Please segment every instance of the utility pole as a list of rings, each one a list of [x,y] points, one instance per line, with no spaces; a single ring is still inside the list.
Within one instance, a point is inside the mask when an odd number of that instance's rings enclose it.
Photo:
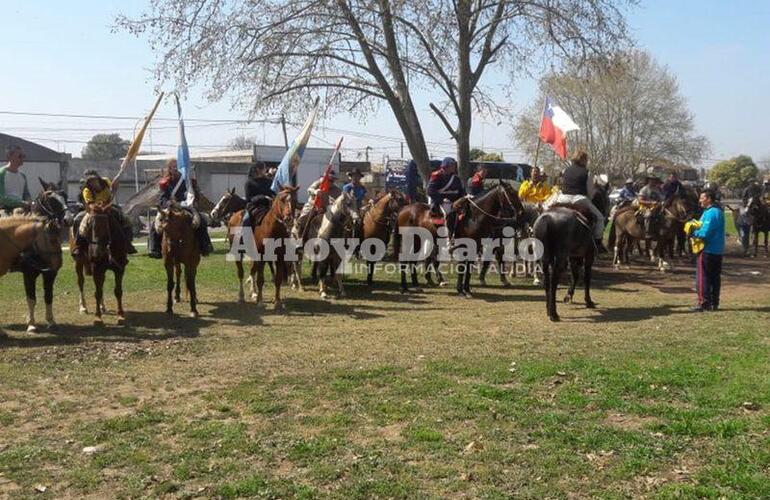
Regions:
[[[400,146],[400,158],[404,159],[404,145],[403,141],[401,141]]]
[[[369,162],[369,152],[372,148],[370,146],[366,146],[365,151],[365,158],[366,162]]]
[[[281,118],[281,122],[284,139],[285,144],[285,148],[288,150],[289,146],[287,133],[285,117],[282,113]]]

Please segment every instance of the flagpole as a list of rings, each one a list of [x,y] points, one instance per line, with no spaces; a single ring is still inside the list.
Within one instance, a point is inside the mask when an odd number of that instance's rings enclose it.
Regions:
[[[532,168],[533,169],[537,167],[537,163],[539,158],[539,152],[542,142],[540,134],[540,130],[538,128],[538,139],[534,161]],[[544,114],[547,104],[547,96],[544,97],[544,99],[540,119],[540,126],[542,126],[542,122]],[[530,175],[531,177],[531,172]]]
[[[113,185],[118,180],[123,173],[130,162],[135,159],[138,154],[144,135],[165,93],[160,92],[151,110],[145,118],[142,126],[137,134],[135,134],[134,138],[125,156],[118,172],[112,180]]]

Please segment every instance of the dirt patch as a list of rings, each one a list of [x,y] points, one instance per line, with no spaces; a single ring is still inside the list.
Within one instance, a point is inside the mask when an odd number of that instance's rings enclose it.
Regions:
[[[640,416],[615,413],[609,415],[604,419],[603,424],[612,427],[628,431],[639,431],[661,422],[660,420],[654,417],[646,417]]]

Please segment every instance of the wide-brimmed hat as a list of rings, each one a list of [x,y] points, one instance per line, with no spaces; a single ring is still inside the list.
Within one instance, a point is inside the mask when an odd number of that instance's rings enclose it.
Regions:
[[[631,178],[627,178],[625,182],[625,184],[633,184],[634,182],[635,181]]]

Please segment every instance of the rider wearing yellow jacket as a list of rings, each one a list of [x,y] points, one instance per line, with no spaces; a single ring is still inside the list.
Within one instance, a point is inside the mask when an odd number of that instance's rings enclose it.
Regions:
[[[551,196],[553,189],[546,181],[545,176],[542,176],[539,167],[534,167],[531,174],[531,178],[523,181],[519,188],[518,194],[521,201],[533,203],[542,203]]]

